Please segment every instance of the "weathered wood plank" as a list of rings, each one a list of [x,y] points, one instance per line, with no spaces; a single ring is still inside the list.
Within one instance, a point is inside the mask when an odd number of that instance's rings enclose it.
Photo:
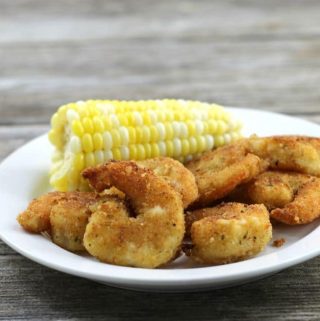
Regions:
[[[307,0],[308,6],[304,0],[286,1],[243,1],[239,2],[231,0],[225,1],[201,1],[201,4],[191,0],[178,1],[173,4],[169,1],[130,0],[105,2],[97,0],[88,2],[84,0],[72,1],[55,1],[49,4],[33,0],[20,0],[16,1],[4,0],[1,5],[0,20],[1,30],[6,30],[0,34],[0,43],[24,42],[92,40],[101,39],[121,39],[140,38],[151,39],[156,37],[160,39],[167,38],[179,39],[184,38],[196,39],[209,38],[216,41],[228,39],[234,41],[246,39],[278,39],[291,38],[291,39],[316,37],[320,35],[319,17],[319,2]]]
[[[50,126],[46,125],[34,125],[32,126],[0,126],[0,161],[10,153],[30,140],[38,136],[47,132]]]
[[[317,85],[320,81],[320,41],[308,42],[286,42],[275,44],[246,43],[226,44],[203,43],[199,44],[149,41],[151,42],[136,41],[128,43],[97,44],[93,46],[87,44],[46,46],[42,44],[35,48],[26,46],[14,48],[5,48],[0,51],[0,59],[3,63],[0,79],[0,124],[38,122],[47,123],[51,115],[59,105],[71,101],[93,98],[136,99],[173,97],[217,102],[225,105],[240,106],[291,113],[316,113],[320,111],[320,95]],[[23,60],[15,59],[19,56],[24,56]]]
[[[48,269],[19,256],[0,256],[0,282],[5,289],[0,295],[0,320],[94,320],[143,320],[147,319],[153,321],[182,319],[187,321],[196,320],[265,320],[277,321],[302,320],[319,320],[320,309],[318,298],[320,294],[318,269],[320,262],[320,258],[315,259],[284,271],[271,277],[239,287],[200,293],[172,294],[143,293],[117,289],[98,284],[61,273]]]

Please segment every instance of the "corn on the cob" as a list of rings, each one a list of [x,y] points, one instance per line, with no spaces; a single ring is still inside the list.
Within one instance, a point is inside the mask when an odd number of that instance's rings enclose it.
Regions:
[[[64,191],[78,189],[82,190],[87,189],[87,184],[81,177],[80,173],[85,167],[93,166],[111,159],[120,160],[132,159],[139,160],[159,156],[168,156],[183,161],[196,157],[203,152],[235,140],[240,137],[241,124],[231,118],[230,114],[220,106],[195,101],[173,100],[125,101],[90,100],[83,102],[71,103],[60,107],[52,117],[49,139],[55,147],[55,152],[52,158],[52,167],[50,173],[50,183],[57,190]]]

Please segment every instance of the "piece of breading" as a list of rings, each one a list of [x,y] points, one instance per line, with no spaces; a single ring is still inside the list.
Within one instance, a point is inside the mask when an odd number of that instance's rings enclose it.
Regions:
[[[171,158],[167,157],[157,157],[155,158],[149,159],[137,162],[138,166],[151,169],[156,175],[160,176],[166,180],[181,196],[184,208],[187,208],[191,203],[197,199],[198,195],[198,190],[194,175],[181,163]]]
[[[242,187],[242,192],[250,203],[264,203],[271,212],[271,217],[276,220],[284,223],[292,225],[309,223],[320,216],[320,178],[304,174],[292,172],[268,171],[259,176],[250,183]]]
[[[272,237],[272,227],[269,218],[269,213],[264,205],[249,205],[238,203],[226,203],[215,207],[198,210],[186,214],[187,225],[190,230],[192,245],[185,247],[185,253],[195,261],[207,264],[222,264],[244,260],[257,254],[263,250]]]
[[[320,138],[301,136],[278,136],[262,137],[252,136],[238,142],[243,145],[247,152],[254,154],[268,161],[271,169],[293,171],[320,177]]]
[[[257,156],[246,152],[246,149],[241,145],[236,143],[234,144],[228,145],[206,153],[201,156],[200,159],[189,162],[186,166],[194,175],[195,177],[199,192],[199,196],[195,203],[191,205],[195,208],[205,206],[213,202],[226,196],[239,185],[251,180],[252,179],[267,168],[268,164]]]
[[[115,202],[107,202],[100,205],[91,216],[84,235],[84,245],[89,253],[104,262],[119,265],[152,268],[168,263],[178,252],[185,232],[183,208],[181,197],[163,178],[155,174],[152,170],[140,167],[133,161],[111,162],[85,171],[85,177],[92,177],[102,186],[113,186],[123,192],[129,200],[133,214],[127,207]]]

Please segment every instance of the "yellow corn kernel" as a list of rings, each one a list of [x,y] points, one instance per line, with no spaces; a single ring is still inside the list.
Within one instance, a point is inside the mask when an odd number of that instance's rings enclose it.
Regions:
[[[76,135],[81,137],[84,133],[84,128],[80,120],[74,120],[72,124],[72,132]]]
[[[130,159],[136,159],[137,157],[137,146],[135,144],[131,144],[130,146],[129,144],[129,151]]]
[[[74,166],[78,171],[82,171],[80,170],[84,169],[85,163],[85,161],[83,153],[78,153],[80,154],[75,155],[74,160]]]
[[[82,124],[84,128],[85,133],[87,133],[92,134],[94,131],[93,123],[91,119],[87,117],[86,117],[82,120]]]
[[[101,133],[103,132],[105,128],[104,127],[104,122],[97,116],[96,115],[93,119],[93,124],[94,130],[95,132],[99,132]]]
[[[98,151],[103,149],[103,138],[101,133],[95,133],[93,136],[93,140],[94,150]]]
[[[83,150],[87,153],[89,153],[93,151],[93,143],[92,138],[90,134],[87,133],[83,135],[82,140]]]
[[[117,147],[121,145],[121,140],[119,132],[115,129],[112,129],[110,132],[112,139],[114,148],[115,147]]]
[[[145,159],[145,150],[143,145],[141,144],[137,144],[137,160],[141,160]]]
[[[85,167],[91,167],[95,165],[96,165],[95,162],[95,158],[93,153],[91,152],[89,152],[85,154]]]
[[[136,143],[136,130],[132,127],[128,127],[129,142],[132,144]]]

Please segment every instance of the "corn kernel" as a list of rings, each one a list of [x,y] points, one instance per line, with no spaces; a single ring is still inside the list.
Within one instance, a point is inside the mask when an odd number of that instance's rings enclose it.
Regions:
[[[100,164],[104,162],[104,154],[102,150],[97,150],[94,152],[95,162],[96,166],[98,164]]]
[[[83,148],[86,153],[89,153],[93,151],[93,143],[92,138],[90,134],[87,133],[83,135],[82,140],[82,144]]]
[[[175,157],[179,156],[181,153],[182,146],[181,144],[181,140],[178,138],[174,138],[173,140],[173,144],[174,148],[173,155]]]
[[[149,127],[150,131],[150,142],[157,142],[159,139],[159,134],[157,129],[156,126],[152,125]]]
[[[198,150],[197,141],[195,137],[191,137],[189,138],[190,150],[190,154],[195,154],[197,151]]]
[[[182,139],[181,142],[181,152],[183,156],[185,156],[189,154],[190,150],[190,144],[188,140],[186,139]]]
[[[142,126],[142,138],[141,143],[146,143],[150,142],[150,130],[148,126]]]
[[[154,143],[152,143],[151,146],[151,153],[152,157],[156,157],[160,156],[160,152],[158,144]]]
[[[72,136],[70,140],[70,148],[72,153],[77,154],[81,152],[82,152],[82,146],[80,138],[77,136]]]
[[[104,117],[103,120],[105,130],[111,130],[113,126],[112,127],[112,123],[109,117]]]
[[[168,136],[169,135],[168,132],[169,132],[168,128],[170,127],[171,132],[173,138],[173,131],[171,126],[168,122],[165,126],[163,123],[156,123],[156,126],[155,124],[158,133],[159,139],[160,140],[164,140],[165,138],[169,139]]]
[[[135,128],[136,136],[136,143],[141,143],[142,141],[142,135],[143,137],[142,129],[141,127],[137,127]]]
[[[166,146],[165,142],[162,141],[158,142],[158,144],[159,152],[160,156],[165,156],[166,154]]]
[[[165,138],[167,140],[172,140],[174,136],[174,133],[171,123],[165,123],[165,135],[166,133]]]
[[[222,135],[215,135],[214,138],[215,143],[215,147],[218,147],[223,145],[224,143],[224,139]]]
[[[196,134],[196,130],[195,123],[192,121],[187,121],[187,125],[189,136],[195,136]]]
[[[197,145],[197,151],[199,152],[203,152],[205,150],[206,146],[206,142],[204,136],[198,136],[196,137]]]
[[[132,127],[128,127],[127,130],[128,128],[129,142],[132,144],[136,143],[136,130]]]
[[[149,143],[145,143],[147,144],[144,144],[145,153],[145,157],[146,159],[151,158],[152,158],[152,151],[151,144]]]
[[[94,131],[96,132],[100,132],[101,134],[104,130],[104,125],[103,121],[98,117],[96,115],[93,119],[93,123]]]
[[[123,145],[128,145],[129,141],[129,136],[128,129],[126,127],[122,126],[120,127],[119,128],[119,132],[122,146]]]
[[[132,160],[136,159],[137,155],[137,148],[135,144],[130,144],[129,147],[129,156],[131,160],[132,158]]]
[[[95,165],[95,158],[93,153],[92,152],[88,152],[90,153],[85,154],[85,166],[87,167],[91,167]]]
[[[145,150],[143,145],[141,144],[137,144],[137,160],[141,160],[145,159]]]
[[[168,157],[172,157],[174,152],[174,146],[172,141],[170,140],[169,140],[164,143],[166,143],[166,147],[167,155]]]
[[[116,147],[120,146],[121,144],[121,140],[120,135],[118,130],[114,129],[113,128],[110,132],[111,136],[112,136],[113,146]]]
[[[107,131],[101,136],[103,136],[103,140],[104,150],[110,150],[113,146],[113,140],[111,135],[109,131]]]
[[[80,170],[84,169],[85,161],[83,153],[78,153],[80,154],[75,155],[74,160],[74,166],[78,171],[82,171]]]
[[[128,160],[130,157],[129,148],[126,146],[121,146],[120,149],[121,155],[121,159],[124,160]]]
[[[103,152],[104,156],[104,161],[112,160],[113,158],[113,154],[111,150],[106,150]]]
[[[76,135],[81,137],[84,133],[84,129],[82,125],[81,121],[77,120],[74,120],[72,124],[72,132]]]
[[[98,151],[102,149],[103,149],[103,137],[101,133],[95,133],[93,136],[93,140],[94,150]]]
[[[112,151],[113,155],[113,159],[116,160],[121,160],[121,153],[119,148],[114,148]]]
[[[92,134],[94,131],[93,123],[91,119],[87,117],[85,117],[84,119],[83,117],[82,124],[84,128],[84,131],[87,133]]]

